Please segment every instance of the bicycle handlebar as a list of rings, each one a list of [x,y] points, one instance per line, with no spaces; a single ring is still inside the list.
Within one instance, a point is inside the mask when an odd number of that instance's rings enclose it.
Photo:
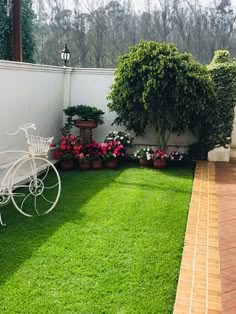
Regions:
[[[22,130],[27,134],[28,134],[27,130],[31,128],[35,130],[36,130],[35,124],[33,123],[24,123],[26,124],[22,124],[18,126],[18,130],[16,132],[12,133],[7,132],[8,135],[15,135],[21,130]]]

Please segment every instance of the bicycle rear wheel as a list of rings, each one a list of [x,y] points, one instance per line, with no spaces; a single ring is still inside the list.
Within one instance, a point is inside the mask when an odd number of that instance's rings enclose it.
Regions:
[[[11,198],[14,205],[19,212],[28,217],[44,215],[49,213],[56,205],[60,196],[61,188],[61,183],[59,175],[54,165],[46,159],[41,157],[29,157],[16,166],[12,175],[11,188]]]

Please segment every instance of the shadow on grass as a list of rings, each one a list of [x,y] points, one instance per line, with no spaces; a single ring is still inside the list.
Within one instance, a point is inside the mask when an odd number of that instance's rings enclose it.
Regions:
[[[3,220],[7,223],[7,227],[0,227],[0,263],[1,267],[0,278],[0,285],[2,285],[20,266],[25,261],[31,257],[33,252],[39,248],[49,238],[63,225],[69,222],[76,223],[84,218],[85,213],[81,212],[81,207],[98,193],[114,181],[121,173],[123,170],[122,168],[116,171],[107,170],[96,172],[97,171],[82,172],[77,171],[60,173],[62,184],[62,190],[60,199],[57,205],[50,214],[44,216],[29,218],[22,215],[17,211],[12,203],[1,209]]]
[[[185,176],[183,172],[184,171],[186,171],[186,177],[189,178],[189,171],[192,172],[192,178],[194,178],[195,169],[196,165],[196,162],[192,161],[179,165],[181,166],[175,166],[177,167],[167,165],[167,167],[162,169],[156,169],[151,165],[147,167],[144,167],[140,165],[138,160],[131,160],[133,161],[124,162],[121,167],[126,168],[137,168],[141,169],[141,168],[145,169],[149,169],[157,172],[157,174],[160,173],[166,176],[171,177],[180,177],[180,173],[182,178]]]

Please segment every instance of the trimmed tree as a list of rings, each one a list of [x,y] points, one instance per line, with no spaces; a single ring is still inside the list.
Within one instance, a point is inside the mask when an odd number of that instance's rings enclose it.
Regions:
[[[133,130],[138,135],[143,135],[147,125],[153,125],[157,131],[160,146],[165,149],[171,133],[176,133],[180,134],[189,129],[193,130],[197,128],[199,116],[214,99],[214,92],[212,80],[205,66],[195,61],[189,53],[180,53],[174,44],[141,41],[139,44],[131,48],[129,53],[124,55],[119,58],[117,68],[115,74],[115,80],[111,92],[108,97],[110,101],[108,105],[111,111],[115,111],[117,114],[114,124],[123,125],[129,130]]]

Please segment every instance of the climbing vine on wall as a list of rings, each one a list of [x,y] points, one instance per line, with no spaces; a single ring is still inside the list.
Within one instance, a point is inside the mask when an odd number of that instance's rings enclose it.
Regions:
[[[219,146],[227,147],[231,140],[231,136],[234,118],[234,108],[236,104],[236,62],[230,59],[229,51],[221,50],[215,52],[215,55],[211,63],[208,68],[210,74],[213,80],[215,87],[216,99],[212,106],[208,106],[203,115],[200,139],[202,143],[206,144],[209,150]]]

